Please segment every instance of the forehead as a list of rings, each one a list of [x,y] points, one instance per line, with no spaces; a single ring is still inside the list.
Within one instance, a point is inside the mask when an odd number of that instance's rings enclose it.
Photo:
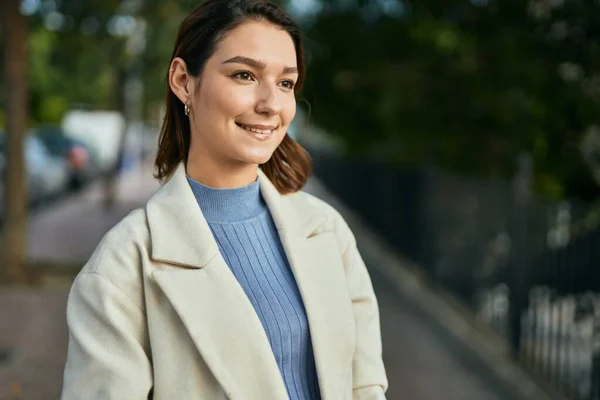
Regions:
[[[296,53],[293,41],[290,35],[284,30],[274,25],[263,22],[253,22],[245,22],[226,35],[217,47],[213,57],[220,62],[236,56],[242,56],[251,58],[265,62],[268,66],[272,64],[279,66],[297,66]]]

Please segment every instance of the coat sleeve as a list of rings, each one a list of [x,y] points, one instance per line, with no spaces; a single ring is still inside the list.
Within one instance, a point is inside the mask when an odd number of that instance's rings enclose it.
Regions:
[[[127,399],[136,400],[147,399],[152,387],[152,371],[149,354],[145,314],[140,304],[133,299],[130,293],[127,293],[98,272],[84,269],[75,280],[69,296],[67,308],[67,322],[69,330],[69,344],[63,382],[62,400],[76,400]]]
[[[386,391],[388,387],[388,382],[382,357],[382,345],[378,304],[367,268],[358,250],[354,236],[345,222],[342,219],[345,241],[345,249],[342,254],[346,271],[346,277],[354,312],[356,331],[356,344],[353,362],[353,400],[384,400]]]

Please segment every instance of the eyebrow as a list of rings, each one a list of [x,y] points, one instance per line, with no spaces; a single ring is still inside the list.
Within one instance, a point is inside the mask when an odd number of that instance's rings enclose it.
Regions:
[[[224,61],[222,64],[233,63],[237,63],[247,65],[253,68],[260,70],[264,70],[266,67],[266,63],[261,61],[256,60],[248,57],[236,56]],[[286,66],[283,70],[283,74],[299,73],[298,68],[296,67]]]

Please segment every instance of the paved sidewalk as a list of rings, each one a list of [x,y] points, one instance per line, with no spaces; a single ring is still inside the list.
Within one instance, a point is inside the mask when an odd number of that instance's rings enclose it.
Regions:
[[[387,394],[388,399],[408,400],[503,400],[502,395],[494,390],[491,385],[468,361],[454,346],[445,333],[438,330],[405,299],[398,295],[383,276],[375,271],[371,272],[380,308],[384,356],[390,387]]]
[[[8,350],[7,359],[0,361],[0,400],[53,400],[59,398],[62,385],[62,376],[65,360],[67,344],[67,331],[65,313],[67,295],[66,290],[42,290],[31,288],[1,288],[0,293],[0,349]]]
[[[502,399],[489,388],[486,381],[462,359],[443,336],[378,274],[373,272],[373,280],[380,304],[385,360],[390,381],[389,400],[498,400]],[[62,382],[62,373],[66,354],[67,334],[65,315],[67,288],[42,289],[0,288],[0,400],[51,400],[59,398]],[[98,185],[77,196],[42,211],[31,217],[30,228],[31,259],[55,263],[84,263],[106,231],[131,210],[142,205],[158,186],[152,179],[149,169],[140,169],[123,176],[120,186],[118,207],[108,214],[101,209],[101,190]],[[307,189],[320,197],[319,185],[310,184]],[[2,347],[10,350],[3,364],[2,359]]]
[[[31,216],[28,229],[29,235],[28,245],[29,249],[29,259],[32,264],[67,266],[80,266],[87,261],[105,233],[130,212],[144,204],[147,200],[159,187],[158,182],[153,178],[151,166],[147,163],[124,173],[119,180],[117,192],[118,199],[113,210],[107,211],[103,209],[103,182],[97,182],[87,189],[64,200],[38,211]]]

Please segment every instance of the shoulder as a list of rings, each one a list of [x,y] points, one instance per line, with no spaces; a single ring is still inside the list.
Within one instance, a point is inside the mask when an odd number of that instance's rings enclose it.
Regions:
[[[344,217],[336,207],[322,198],[316,196],[305,191],[300,191],[292,195],[295,197],[294,202],[301,208],[307,208],[316,213],[322,215],[323,222],[319,227],[318,233],[332,233],[337,237],[341,252],[344,252],[347,247],[355,244],[355,239],[353,234]]]
[[[98,275],[109,283],[128,295],[141,307],[142,299],[142,263],[149,248],[149,233],[145,209],[136,209],[124,218],[109,231],[105,234],[88,261],[78,275]]]
[[[292,195],[296,197],[295,201],[300,204],[301,203],[305,205],[321,212],[326,216],[333,222],[337,221],[338,222],[344,221],[343,217],[337,209],[329,203],[323,199],[305,191],[299,191]]]
[[[99,246],[108,250],[116,250],[115,248],[125,249],[144,241],[149,235],[145,209],[139,208],[132,211],[107,232],[102,239]]]

